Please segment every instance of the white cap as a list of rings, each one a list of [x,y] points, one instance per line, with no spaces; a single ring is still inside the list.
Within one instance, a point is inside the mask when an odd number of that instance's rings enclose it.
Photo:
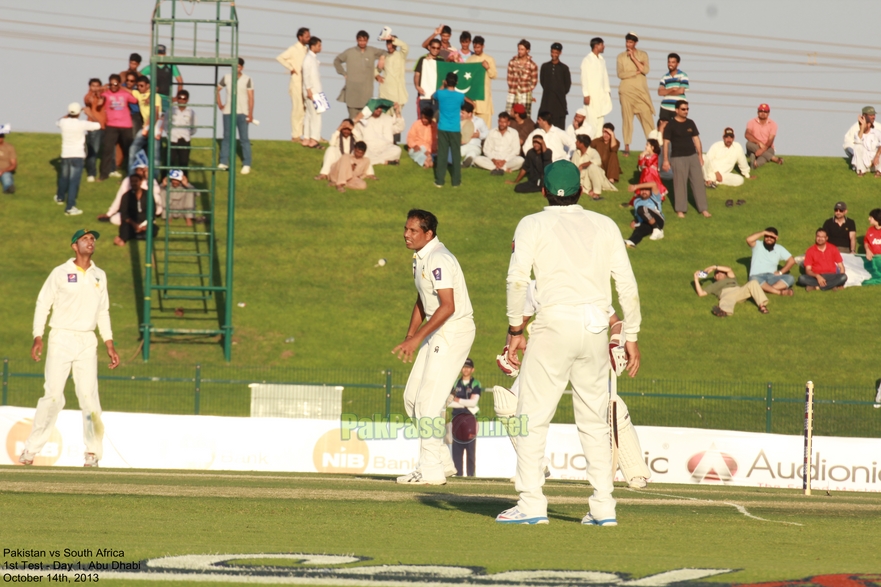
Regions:
[[[0,134],[5,135],[5,134],[9,134],[11,131],[11,125],[9,124],[3,124],[1,125],[0,126]]]
[[[582,107],[577,110],[575,114],[576,116],[581,115],[579,116],[587,117],[587,113],[586,109]]]
[[[392,29],[386,25],[380,32],[378,40],[382,41],[391,39],[392,35]]]
[[[170,171],[168,175],[169,179],[182,181],[184,176],[183,172],[179,169],[175,169]]]
[[[73,102],[68,105],[68,115],[78,116],[82,112],[82,108],[80,104],[75,102]]]

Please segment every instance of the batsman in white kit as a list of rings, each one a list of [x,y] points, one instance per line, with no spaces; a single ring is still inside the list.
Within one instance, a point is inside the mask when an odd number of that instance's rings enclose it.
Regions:
[[[610,388],[609,423],[612,430],[613,455],[612,474],[619,468],[631,488],[636,489],[645,488],[651,475],[643,456],[638,436],[631,420],[627,406],[617,394],[616,378],[623,373],[627,366],[627,361],[625,348],[626,337],[623,332],[624,323],[618,319],[613,306],[608,307],[610,335],[609,346],[610,370]],[[495,413],[503,425],[507,425],[508,419],[515,415],[519,396],[519,370],[507,360],[508,347],[507,343],[501,355],[496,356],[498,367],[507,375],[515,379],[510,387],[494,386],[493,395]],[[528,287],[521,328],[526,330],[526,334],[531,334],[531,328],[527,326],[530,320],[539,310],[535,297],[535,280]],[[549,478],[550,472],[547,468],[550,460],[544,456],[542,469],[545,476]],[[516,451],[516,435],[509,437]]]
[[[110,360],[109,369],[115,369],[120,361],[114,346],[109,313],[109,302],[106,274],[91,261],[99,233],[81,228],[73,236],[70,243],[76,257],[54,269],[42,287],[37,300],[33,326],[34,342],[30,353],[35,362],[41,358],[45,325],[51,311],[50,330],[45,367],[45,394],[38,403],[31,433],[18,461],[25,465],[31,465],[50,437],[58,416],[65,404],[64,389],[68,377],[72,370],[76,393],[82,413],[85,450],[85,467],[97,467],[102,455],[103,427],[98,391],[97,366],[97,338],[94,331],[98,327]]]
[[[517,465],[515,488],[521,496],[516,506],[501,513],[496,519],[499,523],[548,524],[547,499],[543,494],[544,476],[541,469],[549,425],[568,382],[572,385],[576,425],[587,464],[586,475],[594,490],[583,525],[617,526],[610,444],[608,379],[610,370],[607,330],[609,326],[608,308],[612,302],[610,281],[614,279],[624,315],[628,374],[635,376],[640,365],[637,339],[641,318],[637,285],[619,228],[611,219],[576,205],[581,194],[579,169],[569,161],[562,160],[545,167],[543,194],[549,202],[543,211],[523,218],[516,228],[507,280],[507,313],[509,321],[509,362],[520,369],[517,417],[526,420],[527,432],[516,439]],[[523,314],[528,286],[533,272],[536,280],[536,301],[540,309],[533,324],[528,347],[522,333]],[[517,353],[524,350],[522,365]]]
[[[397,479],[397,483],[417,485],[440,485],[446,483],[446,476],[456,472],[449,450],[443,440],[445,429],[443,423],[448,396],[470,351],[475,335],[473,312],[464,276],[457,260],[437,237],[437,219],[431,212],[415,209],[409,211],[404,233],[406,247],[413,251],[413,275],[417,294],[405,340],[391,351],[404,361],[409,363],[418,352],[403,395],[406,413],[425,434],[421,434],[419,462],[416,470]]]

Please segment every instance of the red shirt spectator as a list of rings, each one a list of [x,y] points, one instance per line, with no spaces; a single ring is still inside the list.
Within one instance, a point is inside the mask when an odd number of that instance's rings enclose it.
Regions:
[[[808,249],[805,256],[804,263],[805,268],[810,267],[813,272],[819,274],[832,274],[836,273],[836,264],[843,263],[841,255],[837,248],[825,242],[823,251],[815,244]]]

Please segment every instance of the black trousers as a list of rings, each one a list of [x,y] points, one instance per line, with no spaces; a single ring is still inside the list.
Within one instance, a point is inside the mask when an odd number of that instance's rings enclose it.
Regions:
[[[101,179],[107,179],[112,169],[116,154],[115,149],[118,142],[121,146],[124,157],[127,157],[130,148],[133,141],[132,128],[126,128],[107,126],[104,131],[103,142],[103,152],[100,169],[100,175]],[[126,171],[129,167],[125,165],[121,168]]]
[[[542,188],[539,180],[532,181],[527,175],[526,181],[519,183],[513,188],[516,193],[534,193],[541,192]]]
[[[190,150],[190,141],[181,138],[173,143],[170,143],[171,155],[171,166],[177,168],[185,168],[189,166]],[[187,147],[185,148],[174,148],[176,147]]]
[[[655,211],[644,206],[639,209],[639,214],[642,220],[641,224],[637,225],[629,239],[635,245],[652,233],[654,228],[663,230],[664,226],[664,219]],[[652,217],[655,221],[655,225],[651,225],[648,220]]]
[[[452,447],[452,458],[457,471],[457,476],[465,476],[463,473],[463,453],[466,453],[467,464],[467,476],[475,477],[476,451],[476,438],[466,443],[462,443],[454,440]]]

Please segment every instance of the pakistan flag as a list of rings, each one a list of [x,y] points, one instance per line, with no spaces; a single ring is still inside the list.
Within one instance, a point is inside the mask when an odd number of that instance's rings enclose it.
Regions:
[[[448,72],[453,72],[458,76],[457,91],[465,94],[468,99],[475,100],[484,100],[485,96],[484,89],[486,74],[482,63],[461,63],[434,61],[436,65],[436,88],[440,89],[444,80]],[[429,63],[427,60],[423,65],[425,68],[425,63]]]

